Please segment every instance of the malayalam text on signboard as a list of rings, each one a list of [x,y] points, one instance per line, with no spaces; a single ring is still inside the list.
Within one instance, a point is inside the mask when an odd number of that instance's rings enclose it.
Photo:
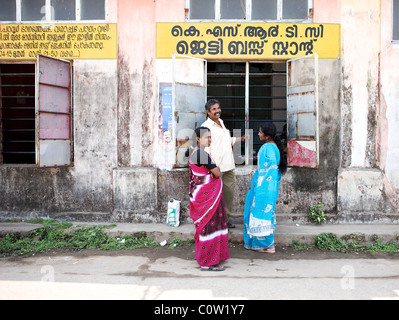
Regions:
[[[117,59],[117,24],[58,24],[50,25],[40,24],[36,25],[14,24],[10,25],[0,25],[0,59],[21,59],[25,60],[36,59],[37,53],[57,58],[68,59]]]
[[[340,57],[340,24],[266,23],[157,23],[157,47],[156,58],[170,59],[173,53],[211,59],[290,59],[307,55],[318,53],[320,58],[336,59]]]

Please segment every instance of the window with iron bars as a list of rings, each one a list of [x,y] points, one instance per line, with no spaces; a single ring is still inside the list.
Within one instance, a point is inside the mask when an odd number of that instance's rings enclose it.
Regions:
[[[393,0],[393,31],[392,40],[395,42],[399,42],[399,0]]]
[[[0,63],[0,70],[0,148],[0,164],[35,164],[35,64],[12,64]]]
[[[191,20],[227,21],[231,20],[242,21],[310,21],[312,17],[313,4],[313,0],[186,0],[186,7],[188,11],[187,19]]]
[[[79,21],[105,21],[106,19],[107,6],[108,0],[0,0],[0,23],[15,22],[23,23],[26,22],[34,22],[39,21],[43,22],[58,21],[68,22]]]
[[[256,62],[252,63],[248,62],[240,63],[220,63],[208,62],[208,99],[216,99],[220,101],[222,113],[221,117],[225,125],[235,136],[239,137],[252,130],[252,139],[253,149],[251,154],[246,155],[245,144],[241,144],[241,150],[235,150],[235,156],[236,164],[245,164],[245,156],[249,157],[250,162],[257,163],[257,155],[260,148],[263,144],[258,137],[259,128],[262,123],[269,122],[273,122],[277,129],[277,134],[281,137],[284,144],[286,145],[287,116],[286,83],[287,72],[285,63],[265,63]]]
[[[72,92],[72,62],[39,55],[36,62],[0,62],[0,165],[36,165],[43,168],[48,167],[69,166],[73,165]]]

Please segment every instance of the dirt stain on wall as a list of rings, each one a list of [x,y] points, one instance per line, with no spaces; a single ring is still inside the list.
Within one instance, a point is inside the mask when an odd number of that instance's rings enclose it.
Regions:
[[[130,166],[131,161],[130,142],[130,111],[131,81],[131,77],[128,65],[123,58],[124,57],[119,57],[118,62],[118,97],[117,116],[118,126],[117,130],[118,140],[118,165],[122,167],[126,167]]]

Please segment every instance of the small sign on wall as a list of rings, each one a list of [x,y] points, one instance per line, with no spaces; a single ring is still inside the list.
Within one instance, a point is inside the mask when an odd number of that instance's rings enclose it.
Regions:
[[[44,55],[56,58],[72,60],[75,59],[117,59],[117,24],[53,24],[49,25],[45,24],[32,25],[18,24],[0,25],[0,60],[11,60],[16,59],[31,60],[35,60],[38,53]]]
[[[159,111],[158,134],[158,145],[168,145],[172,144],[173,117],[173,110],[172,112],[173,104],[173,90],[172,83],[160,83],[159,94]]]

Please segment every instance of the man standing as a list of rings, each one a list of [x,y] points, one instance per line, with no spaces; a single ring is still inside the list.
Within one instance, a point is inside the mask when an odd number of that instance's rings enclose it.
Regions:
[[[209,118],[201,125],[210,129],[212,142],[210,148],[205,149],[212,157],[215,161],[221,172],[221,176],[223,183],[224,196],[225,200],[227,217],[230,218],[234,194],[235,180],[235,172],[234,174],[235,164],[232,147],[237,141],[244,141],[248,136],[243,136],[240,138],[231,137],[230,132],[224,125],[223,121],[220,118],[221,113],[220,102],[214,99],[210,99],[205,106]],[[235,226],[228,222],[228,228],[235,228]]]

